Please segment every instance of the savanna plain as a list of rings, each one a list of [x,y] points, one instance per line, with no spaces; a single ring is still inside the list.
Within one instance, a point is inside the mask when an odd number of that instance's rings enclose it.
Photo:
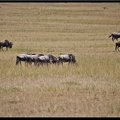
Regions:
[[[86,3],[82,2],[74,3],[45,3],[33,3],[35,2],[27,3],[6,3],[2,2],[0,5],[0,41],[4,41],[6,39],[13,42],[13,48],[8,50],[0,51],[0,116],[3,117],[64,117],[119,117],[120,115],[120,52],[115,51],[115,43],[108,37],[111,33],[120,31],[120,3]],[[21,65],[16,65],[16,56],[19,54],[28,52],[35,53],[51,54],[57,57],[61,54],[67,54],[71,53],[75,55],[77,63],[76,65],[68,65],[68,63],[59,66],[57,65],[39,66],[39,67],[32,65],[25,66],[23,61]]]

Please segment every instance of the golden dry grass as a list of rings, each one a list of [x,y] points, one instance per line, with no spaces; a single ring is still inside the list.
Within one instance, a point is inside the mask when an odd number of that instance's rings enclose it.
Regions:
[[[120,116],[120,73],[119,75],[120,67],[120,53],[115,51],[114,44],[109,36],[113,32],[120,31],[120,3],[0,3],[0,30],[1,34],[0,37],[1,41],[7,39],[13,42],[14,44],[13,48],[6,51],[0,51],[0,117],[12,117],[16,116],[21,117],[29,116],[42,117],[52,117],[56,116],[65,117],[92,117],[96,116],[99,117]],[[24,64],[16,66],[15,64],[16,60],[16,54],[25,53],[27,52],[48,54],[52,54],[57,57],[60,53],[66,54],[71,53],[76,55],[77,65],[73,66],[66,64],[59,66],[52,65],[40,67],[33,66],[25,66]]]

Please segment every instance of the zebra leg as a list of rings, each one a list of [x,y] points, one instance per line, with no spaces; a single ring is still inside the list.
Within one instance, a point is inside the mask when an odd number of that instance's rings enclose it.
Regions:
[[[59,66],[59,61],[57,61],[57,65]]]
[[[63,67],[63,59],[61,62],[61,63]]]
[[[26,59],[25,62],[25,66],[28,66],[29,63]]]
[[[68,64],[69,65],[72,63],[69,61]]]
[[[8,47],[6,47],[6,52],[8,49]]]
[[[19,60],[19,64],[22,65],[21,62],[21,60]]]
[[[40,61],[38,61],[37,64],[38,68],[40,65]]]
[[[112,41],[114,42],[114,37],[112,37]]]
[[[16,64],[17,66],[19,62],[19,58],[17,57],[16,57]]]
[[[34,65],[36,66],[37,65],[37,61],[35,59]]]
[[[3,51],[3,47],[1,47],[2,52]]]
[[[16,65],[18,65],[19,61],[16,61]]]
[[[32,65],[32,60],[30,59],[28,63],[31,65]]]
[[[116,42],[115,51],[117,51],[117,44]]]

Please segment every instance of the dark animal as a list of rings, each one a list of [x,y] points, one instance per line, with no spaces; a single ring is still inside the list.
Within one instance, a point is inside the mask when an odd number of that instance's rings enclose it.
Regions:
[[[118,50],[119,52],[120,42],[116,42],[115,45],[115,50],[117,51]]]
[[[54,56],[49,54],[48,57],[49,55],[49,62],[55,64],[57,63],[57,58]]]
[[[3,47],[6,47],[6,50],[8,50],[8,48],[12,48],[13,43],[8,41],[8,40],[3,41],[5,42],[0,42],[0,50],[3,50]]]
[[[25,64],[29,63],[30,65],[31,61],[29,58],[30,55],[36,55],[31,53],[26,53],[24,54],[20,54],[16,56],[16,65],[21,64],[21,61],[25,62]]]
[[[63,64],[63,62],[74,63],[76,63],[76,60],[74,55],[72,54],[69,54],[65,55],[60,55],[57,59],[58,64],[61,63]]]
[[[117,42],[119,37],[120,39],[120,32],[116,32],[112,33],[109,37],[109,38],[112,37],[112,38],[113,43],[116,38]]]
[[[26,57],[26,62],[30,64],[32,64],[33,61],[34,65],[37,65],[39,61],[39,57],[41,56],[45,56],[42,54],[27,54]]]
[[[38,58],[39,62],[38,60],[40,66],[41,63],[41,65],[46,64],[48,65],[50,63],[51,65],[51,63],[55,64],[57,62],[57,58],[55,56],[48,54],[50,55],[46,55],[40,56]]]
[[[27,55],[29,54],[25,53],[27,54],[20,54],[16,56],[16,65],[21,64],[21,61],[25,62],[26,64],[27,60]]]

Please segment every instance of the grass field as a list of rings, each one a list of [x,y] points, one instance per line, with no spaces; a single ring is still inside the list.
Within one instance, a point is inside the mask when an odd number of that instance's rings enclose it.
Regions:
[[[0,51],[0,116],[3,117],[26,117],[30,116],[41,117],[96,117],[107,117],[111,116],[120,117],[120,52],[115,51],[115,43],[108,36],[113,32],[120,31],[120,3],[81,3],[43,3],[6,3],[0,2],[0,41],[7,39],[14,43],[13,48],[8,50]],[[77,61],[77,65],[70,66],[66,63],[62,66],[52,65],[40,67],[34,66],[26,66],[24,64],[16,66],[16,55],[27,52],[36,53],[51,54],[57,57],[61,53],[66,54],[71,53],[75,55]]]

